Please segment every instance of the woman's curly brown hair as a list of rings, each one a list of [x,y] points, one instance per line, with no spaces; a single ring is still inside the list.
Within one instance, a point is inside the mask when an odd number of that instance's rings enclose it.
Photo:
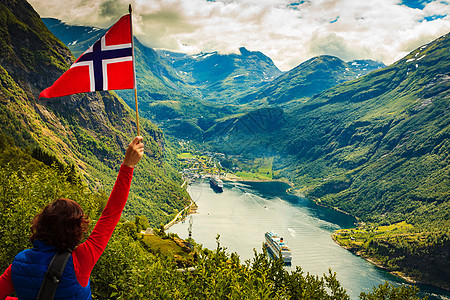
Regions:
[[[63,198],[59,198],[45,207],[40,213],[35,216],[31,224],[31,234],[30,241],[39,240],[43,240],[56,247],[60,250],[73,249],[77,246],[83,237],[87,229],[89,222],[89,220],[78,203],[72,200]]]

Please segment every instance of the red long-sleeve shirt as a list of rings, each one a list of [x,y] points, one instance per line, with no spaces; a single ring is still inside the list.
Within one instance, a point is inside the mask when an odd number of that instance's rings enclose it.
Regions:
[[[111,237],[115,227],[120,219],[123,210],[127,200],[132,179],[134,169],[122,164],[116,181],[105,208],[101,216],[89,237],[86,241],[78,246],[72,253],[73,260],[76,277],[80,285],[84,287],[88,284],[90,275],[94,266],[105,249],[108,242]],[[5,271],[0,278],[0,299],[4,299],[14,291],[11,275],[11,264]]]

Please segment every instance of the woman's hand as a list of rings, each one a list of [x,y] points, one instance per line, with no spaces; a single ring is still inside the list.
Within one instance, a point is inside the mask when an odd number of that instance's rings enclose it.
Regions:
[[[125,156],[123,163],[124,164],[132,168],[134,168],[136,164],[140,161],[143,156],[144,152],[144,144],[142,143],[143,137],[141,136],[136,136],[133,140],[129,145],[126,151]]]

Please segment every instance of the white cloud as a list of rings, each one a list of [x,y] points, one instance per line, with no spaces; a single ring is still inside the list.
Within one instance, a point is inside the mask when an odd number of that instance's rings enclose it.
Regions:
[[[450,31],[450,2],[437,0],[427,4],[423,10],[411,8],[400,4],[400,0],[316,0],[295,2],[286,0],[223,0],[219,1],[193,0],[135,0],[133,4],[135,25],[134,32],[145,45],[155,48],[163,48],[182,52],[218,51],[224,53],[237,52],[239,47],[244,46],[253,51],[260,51],[272,58],[280,69],[287,70],[314,56],[322,54],[335,55],[345,60],[371,58],[390,64],[422,44],[427,43]],[[83,0],[31,0],[30,2],[43,17],[54,17],[72,24],[77,24],[108,27],[122,15],[126,14],[129,1],[115,0],[88,1]]]

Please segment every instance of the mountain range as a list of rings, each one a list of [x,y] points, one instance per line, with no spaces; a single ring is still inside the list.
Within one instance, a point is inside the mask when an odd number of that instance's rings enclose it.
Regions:
[[[240,103],[245,103],[252,102],[252,105],[266,106],[283,105],[287,107],[292,106],[292,101],[303,102],[309,100],[312,96],[341,83],[358,78],[375,70],[386,67],[383,63],[370,60],[357,60],[346,62],[336,57],[327,55],[314,57],[301,64],[257,90],[257,92],[251,93],[239,100]]]
[[[222,54],[215,52],[191,55],[163,50],[155,50],[144,45],[135,38],[136,66],[137,79],[143,79],[139,83],[139,91],[149,91],[148,99],[155,101],[160,101],[178,99],[181,94],[201,100],[209,101],[214,103],[227,104],[233,103],[237,96],[272,80],[283,73],[275,66],[271,59],[260,52],[249,51],[243,47],[239,49],[239,54]],[[95,40],[105,33],[106,29],[92,27],[69,25],[59,20],[51,18],[43,18],[43,21],[52,33],[63,41],[71,50],[76,57],[89,48]]]
[[[252,90],[256,90],[277,77],[283,73],[276,67],[271,59],[258,51],[250,51],[243,47],[241,47],[238,54],[221,54],[217,52],[201,53],[194,55],[190,55],[162,50],[157,51],[163,59],[175,69],[183,81],[190,85],[192,89],[200,91],[199,97],[207,101],[220,104],[235,104],[236,99]]]
[[[336,57],[324,56],[314,58],[285,73],[281,72],[269,57],[258,51],[250,51],[243,47],[239,48],[239,54],[222,54],[217,52],[201,53],[192,55],[164,50],[155,50],[145,46],[135,39],[136,68],[140,109],[143,116],[155,122],[169,134],[179,138],[193,139],[201,142],[206,132],[220,119],[241,114],[265,105],[273,106],[280,105],[289,107],[301,99],[305,100],[317,93],[347,80],[351,80],[385,66],[381,63],[369,60],[345,62]],[[79,55],[89,47],[93,40],[106,30],[92,27],[69,25],[56,19],[44,18],[43,21],[51,31],[67,45],[75,55]],[[133,92],[119,91],[117,92],[130,106],[134,108]]]

